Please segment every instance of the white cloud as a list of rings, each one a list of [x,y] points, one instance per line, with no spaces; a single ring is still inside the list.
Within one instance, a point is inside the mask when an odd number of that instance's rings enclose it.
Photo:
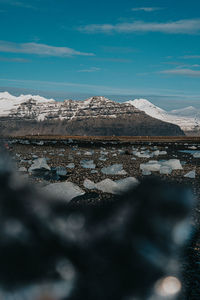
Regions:
[[[91,68],[79,70],[76,72],[84,72],[89,73],[96,72],[102,69],[95,67],[91,67]]]
[[[132,33],[143,32],[141,33],[150,32],[158,32],[172,34],[199,34],[200,32],[200,19],[186,19],[184,20],[173,21],[165,22],[151,22],[137,21],[130,23],[107,24],[94,24],[82,26],[78,28],[78,30],[87,33]]]
[[[156,7],[138,7],[136,8],[132,8],[132,11],[140,11],[151,12],[161,10],[164,8]]]
[[[1,57],[0,55],[0,61],[9,62],[17,62],[22,63],[31,62],[27,59],[15,57],[17,58],[15,58]]]
[[[0,3],[3,4],[9,5],[21,8],[34,9],[36,9],[36,7],[29,3],[26,3],[29,1],[23,1],[7,0],[0,0]]]
[[[182,69],[173,69],[161,71],[159,73],[163,74],[174,75],[186,76],[193,77],[200,77],[200,72],[199,70],[195,70],[184,68]]]
[[[76,55],[89,56],[94,56],[94,54],[92,53],[86,53],[74,50],[74,49],[66,47],[57,47],[44,44],[34,43],[17,43],[2,41],[0,41],[0,52],[18,53],[31,54],[48,56],[67,57]]]
[[[182,56],[181,58],[186,59],[200,59],[200,55],[184,55],[186,56]]]

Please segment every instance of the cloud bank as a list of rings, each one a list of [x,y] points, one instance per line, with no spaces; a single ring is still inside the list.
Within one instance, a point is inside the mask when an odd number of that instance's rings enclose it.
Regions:
[[[162,74],[177,75],[183,76],[196,77],[200,77],[200,70],[194,70],[186,68],[182,69],[173,69],[161,71],[158,73]]]
[[[94,54],[92,53],[86,53],[74,50],[74,49],[66,47],[57,47],[44,44],[34,43],[17,43],[2,41],[0,41],[0,52],[16,53],[31,54],[47,56],[68,57],[77,55],[86,56],[94,56]]]
[[[164,9],[163,8],[157,7],[139,7],[135,8],[132,8],[132,11],[141,11],[148,12],[152,12],[160,10]]]
[[[137,21],[130,23],[107,24],[94,24],[82,26],[78,27],[78,30],[85,33],[134,33],[157,32],[169,34],[199,34],[200,32],[200,19],[187,19],[183,20],[174,21],[166,22],[153,22]]]

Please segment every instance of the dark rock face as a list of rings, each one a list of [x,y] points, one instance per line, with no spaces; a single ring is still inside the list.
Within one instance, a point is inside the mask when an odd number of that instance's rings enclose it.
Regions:
[[[102,97],[93,97],[84,101],[77,101],[67,100],[63,102],[56,102],[38,103],[32,99],[26,101],[10,111],[10,113],[5,117],[0,117],[0,125],[1,135],[25,135],[29,134],[52,135],[77,135],[100,136],[144,136],[176,136],[184,135],[183,131],[176,125],[164,122],[153,118],[147,115],[130,104],[126,103],[118,103]]]
[[[63,286],[58,288],[65,292],[63,297],[56,295],[55,299],[78,300],[102,300],[151,299],[164,299],[163,294],[170,299],[175,299],[181,288],[178,257],[185,241],[188,223],[187,222],[193,202],[190,194],[187,189],[154,179],[144,181],[137,187],[128,191],[123,195],[115,198],[110,202],[97,207],[71,206],[62,201],[55,200],[40,194],[28,186],[17,183],[4,160],[0,164],[0,282],[5,294],[7,290],[15,292],[21,288],[20,292],[34,283],[41,287],[41,283],[47,281],[64,282],[64,286],[68,288],[66,292]],[[175,287],[171,291],[169,280]]]
[[[141,112],[130,115],[123,115],[113,119],[100,117],[96,118],[89,117],[84,119],[64,120],[63,121],[57,120],[47,120],[43,121],[29,120],[17,120],[5,118],[0,118],[0,127],[1,135],[16,135],[20,136],[25,135],[38,135],[36,134],[45,135],[76,135],[99,136],[170,136],[183,136],[184,132],[176,125],[168,123],[152,118]]]

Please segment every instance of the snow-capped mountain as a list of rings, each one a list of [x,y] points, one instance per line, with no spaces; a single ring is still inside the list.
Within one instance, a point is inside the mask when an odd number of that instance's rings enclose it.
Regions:
[[[92,97],[84,101],[80,101],[66,100],[62,102],[58,102],[52,99],[48,99],[38,96],[26,95],[22,95],[18,97],[15,97],[6,92],[4,93],[0,93],[0,117],[5,116],[16,118],[33,119],[40,121],[47,119],[57,119],[64,120],[62,119],[71,120],[75,118],[97,117],[116,118],[118,114],[121,114],[130,112],[134,112],[138,111],[138,109],[126,103],[121,104],[103,97]]]
[[[148,115],[130,103],[119,103],[104,97],[97,96],[81,101],[66,100],[62,102],[58,102],[52,99],[47,99],[39,96],[27,95],[22,95],[18,97],[13,96],[6,92],[0,94],[0,132],[5,135],[38,134],[58,134],[81,135],[131,135],[183,135],[183,131],[179,127],[154,118]]]
[[[1,92],[0,95],[0,116],[8,116],[13,113],[13,112],[18,110],[20,106],[24,103],[28,103],[28,102],[32,101],[37,105],[55,103],[55,100],[51,99],[47,99],[38,95],[33,96],[31,95],[21,95],[18,97],[16,97],[12,95],[7,92]]]
[[[200,112],[198,112],[195,108],[191,107],[187,107],[183,109],[175,110],[168,112],[156,106],[149,101],[145,99],[134,99],[136,100],[131,100],[126,102],[143,111],[148,115],[154,118],[167,122],[178,125],[184,131],[192,131],[198,128],[200,128]]]
[[[180,109],[178,109],[170,111],[170,114],[181,116],[185,117],[198,118],[200,119],[200,110],[195,108],[196,107],[190,106]]]

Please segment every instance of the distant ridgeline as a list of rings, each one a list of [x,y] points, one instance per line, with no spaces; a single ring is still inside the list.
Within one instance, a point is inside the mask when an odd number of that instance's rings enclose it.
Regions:
[[[177,125],[153,117],[147,114],[143,111],[137,108],[131,103],[119,103],[110,100],[104,97],[92,97],[84,101],[65,100],[64,102],[57,102],[52,99],[46,99],[40,96],[24,95],[15,97],[6,92],[0,94],[0,131],[2,136],[9,135],[24,135],[31,134],[35,135],[39,134],[46,135],[77,135],[100,136],[179,136],[184,135],[184,131]]]

